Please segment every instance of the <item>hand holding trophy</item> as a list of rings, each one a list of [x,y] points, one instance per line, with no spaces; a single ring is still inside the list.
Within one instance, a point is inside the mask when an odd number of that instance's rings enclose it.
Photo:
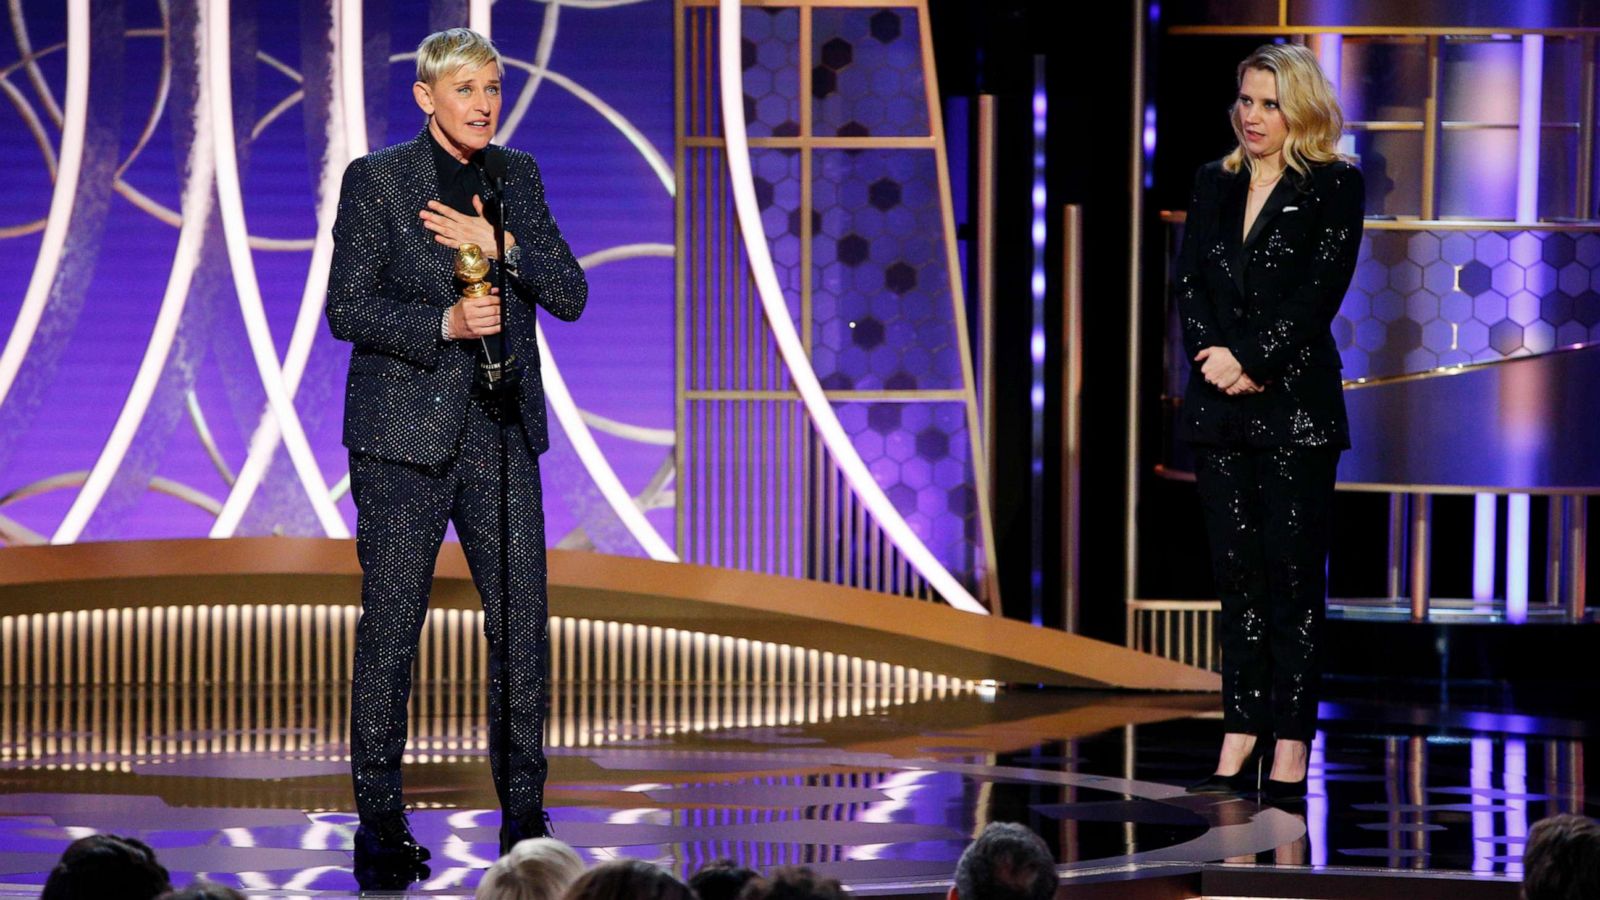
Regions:
[[[509,354],[504,344],[501,328],[496,328],[494,333],[480,337],[480,348],[475,388],[491,394],[505,394],[515,388],[520,374],[515,357]],[[490,271],[490,262],[477,244],[464,243],[457,252],[454,264],[454,273],[461,286],[461,296],[467,300],[482,298],[491,294],[491,287],[486,279]]]

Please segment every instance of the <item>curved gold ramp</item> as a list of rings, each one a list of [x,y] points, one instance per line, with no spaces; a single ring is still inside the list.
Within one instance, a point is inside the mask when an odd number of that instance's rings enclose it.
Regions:
[[[550,552],[551,614],[686,629],[845,653],[965,678],[1078,687],[1215,692],[1220,686],[1218,675],[1119,646],[1014,621],[960,612],[943,605],[816,582],[732,570],[554,549]],[[358,604],[360,573],[352,541],[283,537],[98,543],[0,549],[0,616],[98,608],[206,604],[222,602]],[[436,606],[474,608],[479,604],[459,544],[446,544],[438,563],[433,601]]]

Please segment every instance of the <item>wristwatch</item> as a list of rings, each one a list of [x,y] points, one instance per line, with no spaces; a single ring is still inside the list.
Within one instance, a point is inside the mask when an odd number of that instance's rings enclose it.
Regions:
[[[522,245],[518,243],[507,248],[505,252],[503,263],[506,268],[513,273],[517,272],[520,266],[522,259]]]

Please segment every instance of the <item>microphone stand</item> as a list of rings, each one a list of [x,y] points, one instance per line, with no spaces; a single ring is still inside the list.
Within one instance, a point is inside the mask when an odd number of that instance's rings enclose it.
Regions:
[[[507,795],[502,800],[503,830],[508,830],[510,811],[506,804],[510,797],[510,753],[511,727],[510,670],[513,644],[510,625],[509,540],[509,454],[511,445],[505,421],[497,421],[500,441],[499,456],[499,508],[498,512],[499,566],[499,627],[502,644],[500,669],[496,676],[498,692],[498,748],[494,761],[507,785]],[[480,173],[495,205],[494,227],[497,263],[491,276],[501,302],[501,360],[504,367],[502,389],[491,393],[492,400],[498,406],[497,417],[508,418],[507,413],[517,408],[518,380],[511,368],[514,355],[512,347],[505,261],[506,242],[503,167],[487,165],[490,148],[485,147]]]

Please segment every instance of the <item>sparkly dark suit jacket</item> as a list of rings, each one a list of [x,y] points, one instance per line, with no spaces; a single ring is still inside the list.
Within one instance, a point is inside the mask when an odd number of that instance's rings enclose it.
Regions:
[[[417,214],[438,196],[438,182],[426,127],[414,140],[382,149],[352,162],[345,172],[333,234],[334,246],[325,313],[334,337],[354,344],[347,380],[343,443],[352,452],[431,467],[453,455],[467,412],[476,364],[476,341],[445,341],[441,336],[441,316],[460,296],[453,274],[455,250],[437,242]],[[508,296],[502,306],[514,354],[525,368],[518,399],[525,437],[535,455],[548,448],[546,415],[534,327],[535,303],[566,322],[577,319],[587,303],[587,280],[548,209],[538,168],[530,154],[502,147],[508,163],[504,192],[505,225],[523,251],[517,274],[506,279]]]
[[[1227,346],[1253,380],[1266,387],[1260,394],[1231,397],[1205,383],[1199,363],[1192,366],[1179,421],[1179,437],[1194,444],[1234,447],[1313,446],[1350,447],[1340,374],[1341,360],[1331,327],[1354,273],[1362,235],[1365,189],[1360,170],[1342,161],[1313,166],[1308,178],[1288,170],[1271,193],[1247,236],[1242,233],[1250,176],[1245,168],[1229,174],[1217,160],[1197,172],[1177,268],[1176,291],[1185,351],[1190,360],[1206,346]]]

